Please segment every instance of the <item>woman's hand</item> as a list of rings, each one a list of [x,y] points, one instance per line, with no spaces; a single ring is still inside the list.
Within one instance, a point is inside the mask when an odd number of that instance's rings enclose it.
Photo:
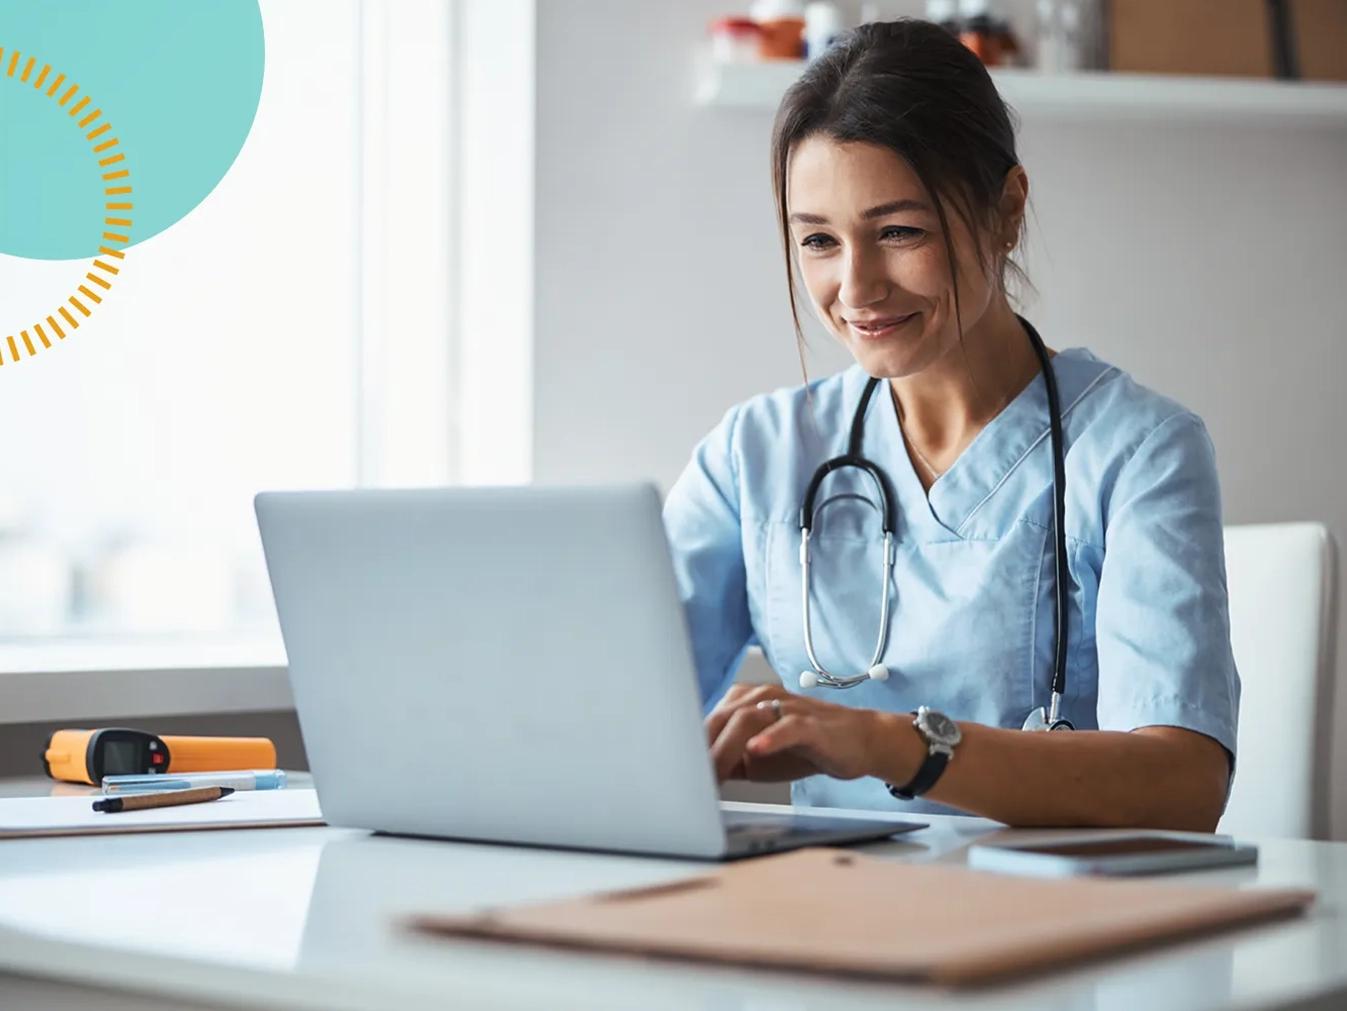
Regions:
[[[825,702],[786,691],[779,685],[751,685],[734,684],[704,722],[718,781],[741,779],[761,781],[791,780],[822,773],[841,779],[854,779],[894,767],[895,753],[904,742],[902,726],[891,726],[884,713]]]

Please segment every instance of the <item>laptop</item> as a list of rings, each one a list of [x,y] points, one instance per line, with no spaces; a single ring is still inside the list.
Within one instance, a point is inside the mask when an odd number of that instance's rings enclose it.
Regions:
[[[883,838],[925,826],[909,821],[723,811],[709,757],[689,640],[655,488],[644,484],[596,488],[475,488],[260,493],[254,501],[289,665],[293,695],[322,810],[328,824],[429,837],[716,859]]]

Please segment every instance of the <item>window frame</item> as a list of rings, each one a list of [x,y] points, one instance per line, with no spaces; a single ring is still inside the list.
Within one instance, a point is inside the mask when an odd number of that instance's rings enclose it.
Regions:
[[[354,89],[358,120],[360,270],[353,298],[357,321],[357,482],[362,486],[523,483],[531,479],[536,0],[356,0],[354,12],[360,71]],[[0,644],[0,725],[59,719],[293,709],[283,651],[279,642],[184,635],[166,643],[120,639]],[[428,206],[418,203],[392,156],[400,139],[425,132],[426,116],[448,124],[416,176],[422,188],[438,178]],[[393,59],[397,47],[414,44],[422,54],[421,62]],[[427,297],[444,324],[424,326]],[[512,256],[515,270],[493,272],[488,265]],[[403,451],[411,432],[420,440],[417,454]],[[444,223],[442,231],[423,228],[427,214]],[[515,310],[502,321],[502,304]]]

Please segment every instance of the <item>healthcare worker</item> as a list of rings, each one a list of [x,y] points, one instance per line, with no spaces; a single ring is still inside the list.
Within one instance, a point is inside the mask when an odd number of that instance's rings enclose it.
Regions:
[[[835,43],[784,96],[773,129],[772,167],[793,312],[797,295],[793,264],[815,314],[856,360],[845,372],[735,405],[700,444],[666,502],[665,518],[693,643],[714,766],[720,779],[791,780],[795,804],[907,811],[970,812],[1017,825],[1127,825],[1212,830],[1222,813],[1234,764],[1239,682],[1231,652],[1219,492],[1212,444],[1200,418],[1079,346],[1052,351],[1010,304],[1006,282],[1023,228],[1029,186],[1005,105],[978,59],[941,28],[921,21],[866,24]],[[781,683],[731,684],[747,646],[760,645]],[[1133,292],[1134,327],[1147,326],[1145,292]]]

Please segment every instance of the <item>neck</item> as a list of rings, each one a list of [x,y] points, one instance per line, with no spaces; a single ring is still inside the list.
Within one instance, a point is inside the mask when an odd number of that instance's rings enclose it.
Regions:
[[[916,374],[889,380],[908,439],[920,447],[920,451],[940,468],[942,458],[956,453],[1040,371],[1040,364],[1025,330],[1004,298],[990,306],[974,328],[965,332],[962,343]]]

